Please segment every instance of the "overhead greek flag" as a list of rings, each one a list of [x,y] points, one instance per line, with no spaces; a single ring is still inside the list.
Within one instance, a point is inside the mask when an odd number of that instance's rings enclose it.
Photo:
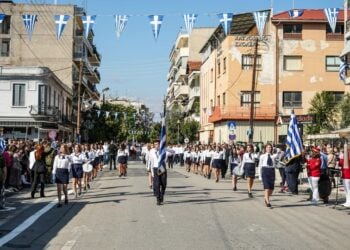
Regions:
[[[287,135],[286,147],[287,145],[286,154],[285,153],[287,162],[301,155],[303,150],[303,147],[301,138],[299,132],[297,119],[293,112],[292,112]]]
[[[258,11],[253,13],[255,22],[258,30],[259,36],[261,37],[263,36],[266,22],[269,12],[267,11]]]
[[[349,66],[348,64],[345,60],[341,60],[341,62],[339,68],[339,76],[340,80],[345,81],[345,80],[347,73],[348,68],[349,70]]]
[[[296,9],[292,9],[294,10],[289,10],[288,12],[290,17],[293,18],[297,18],[303,15],[304,11],[305,10]]]
[[[97,117],[100,117],[101,111],[99,110],[97,110]]]
[[[233,14],[231,13],[221,13],[217,15],[219,17],[220,23],[221,24],[223,29],[224,29],[225,35],[227,35],[229,33],[232,21]]]
[[[88,39],[88,36],[95,22],[96,16],[97,15],[94,15],[90,16],[83,16],[81,17],[83,22],[84,30],[86,39],[87,37]]]
[[[165,110],[163,115],[162,122],[162,123],[160,139],[160,151],[159,158],[158,167],[159,169],[162,165],[164,168],[166,156],[166,117]]]
[[[110,112],[108,111],[106,111],[106,120],[109,116]]]
[[[188,34],[191,34],[193,28],[197,17],[199,15],[195,14],[185,14],[183,15],[185,24],[186,30]]]
[[[0,14],[0,24],[3,23],[4,17],[5,19],[5,14]]]
[[[25,28],[26,31],[29,37],[29,40],[31,40],[31,39],[35,25],[35,24],[37,20],[37,15],[26,14],[22,15],[22,16]]]
[[[56,32],[57,41],[58,40],[61,38],[61,37],[66,26],[70,16],[68,15],[55,15]]]
[[[336,25],[339,12],[339,8],[328,8],[324,9],[324,12],[328,20],[328,21],[333,33],[335,32]]]
[[[119,39],[121,35],[124,30],[128,20],[128,17],[130,16],[126,15],[115,15],[115,19],[116,35],[118,39]]]
[[[150,24],[152,25],[152,29],[155,40],[157,40],[160,30],[163,20],[164,15],[149,15]]]

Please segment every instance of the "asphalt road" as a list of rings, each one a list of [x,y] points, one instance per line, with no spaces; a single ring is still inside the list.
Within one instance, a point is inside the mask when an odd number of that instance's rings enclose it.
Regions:
[[[94,182],[90,190],[75,200],[71,194],[69,204],[57,209],[55,205],[55,186],[48,188],[47,198],[29,199],[29,192],[23,192],[10,197],[8,206],[13,206],[16,210],[0,212],[0,242],[10,233],[22,226],[24,221],[45,207],[50,206],[31,226],[3,245],[1,249],[167,249],[318,249],[348,249],[350,244],[350,221],[349,210],[341,207],[333,208],[333,204],[312,206],[306,201],[307,195],[303,194],[296,196],[276,193],[272,199],[273,209],[266,208],[263,201],[263,193],[260,182],[256,182],[253,199],[248,198],[245,188],[245,181],[239,181],[238,192],[232,192],[230,180],[222,180],[218,183],[190,173],[186,173],[183,168],[178,167],[168,171],[168,186],[164,205],[156,207],[156,200],[148,186],[145,170],[139,163],[131,162],[128,169],[128,177],[119,178],[116,172],[105,169]]]

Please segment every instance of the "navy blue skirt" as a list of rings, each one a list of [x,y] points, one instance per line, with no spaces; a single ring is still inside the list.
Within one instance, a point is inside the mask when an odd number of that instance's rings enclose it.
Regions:
[[[208,165],[209,166],[211,161],[211,157],[205,157],[205,161],[204,165]]]
[[[92,163],[93,167],[96,168],[98,166],[99,162],[99,157],[97,157],[99,156],[95,157]]]
[[[82,164],[73,164],[72,167],[72,174],[73,178],[82,178],[83,176],[83,171]]]
[[[233,170],[237,167],[238,167],[238,164],[234,163],[230,163],[230,169],[231,175],[235,175],[234,174]]]
[[[274,168],[270,168],[262,167],[262,178],[264,189],[268,189],[272,190],[274,189],[275,177],[275,170]]]
[[[256,173],[255,167],[255,163],[245,163],[244,166],[244,173],[245,177],[255,178],[255,171]]]
[[[221,169],[222,167],[222,160],[220,159],[214,159],[212,163],[212,168],[214,168]]]
[[[188,164],[191,165],[192,163],[191,158],[189,157],[187,157],[185,161],[187,165]]]
[[[119,156],[118,159],[118,163],[121,164],[127,164],[127,156],[121,155],[123,156]]]
[[[55,183],[60,184],[69,184],[69,173],[68,169],[63,169],[59,168],[57,169],[56,170],[55,179]]]

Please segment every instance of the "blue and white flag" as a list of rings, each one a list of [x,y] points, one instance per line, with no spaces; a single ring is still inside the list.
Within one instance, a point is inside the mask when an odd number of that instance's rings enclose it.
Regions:
[[[119,39],[121,35],[124,30],[128,20],[129,16],[127,15],[115,15],[114,18],[115,16],[115,21],[116,35],[118,39]]]
[[[291,18],[297,18],[303,15],[304,11],[305,10],[296,9],[292,9],[294,10],[289,10],[288,13]]]
[[[269,14],[269,12],[267,11],[258,11],[253,13],[255,22],[256,24],[259,35],[261,37],[263,36],[266,22],[267,18]]]
[[[163,167],[165,166],[166,152],[166,117],[165,110],[163,115],[162,122],[162,123],[160,139],[160,151],[159,155],[158,168]]]
[[[84,30],[86,39],[87,37],[88,39],[88,36],[95,22],[96,16],[97,15],[94,15],[90,16],[83,16],[81,17],[83,22]]]
[[[110,112],[108,111],[106,111],[106,119],[108,119]]]
[[[333,33],[335,32],[337,20],[339,12],[339,8],[327,8],[323,10],[326,16]]]
[[[222,26],[224,30],[226,36],[229,33],[232,21],[233,13],[221,13],[217,15],[219,17],[220,23]]]
[[[4,14],[0,14],[0,24],[4,22],[3,21],[6,15]]]
[[[199,15],[195,14],[185,14],[183,15],[185,24],[186,30],[188,34],[191,34],[193,28],[197,17]]]
[[[101,111],[99,110],[97,110],[97,117],[100,117]]]
[[[345,81],[345,79],[347,75],[347,70],[349,69],[349,65],[348,64],[345,60],[341,60],[341,62],[339,68],[339,76],[340,80]]]
[[[163,20],[164,15],[150,15],[148,16],[149,18],[151,26],[152,24],[152,29],[155,40],[157,40],[160,30]]]
[[[57,39],[58,41],[61,37],[65,28],[70,17],[69,15],[55,15],[56,34]]]
[[[298,122],[296,116],[295,116],[293,111],[292,110],[291,118],[288,129],[286,145],[287,147],[285,156],[287,161],[288,162],[294,158],[298,157],[302,154],[303,148],[302,141],[299,133]]]
[[[0,141],[0,153],[3,153],[4,152],[6,148],[6,142],[5,141],[1,136]]]
[[[22,16],[25,28],[26,31],[29,37],[29,40],[31,40],[31,39],[35,25],[37,21],[37,15],[25,14],[23,15]]]
[[[114,112],[116,113],[114,115],[116,120],[118,117],[118,112]]]

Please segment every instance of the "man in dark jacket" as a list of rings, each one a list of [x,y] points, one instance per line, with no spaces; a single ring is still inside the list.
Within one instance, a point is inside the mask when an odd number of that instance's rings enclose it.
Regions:
[[[110,170],[112,170],[112,162],[114,167],[113,169],[116,170],[116,161],[117,147],[112,140],[108,148],[109,152],[109,156],[110,162],[109,160],[110,166]]]

